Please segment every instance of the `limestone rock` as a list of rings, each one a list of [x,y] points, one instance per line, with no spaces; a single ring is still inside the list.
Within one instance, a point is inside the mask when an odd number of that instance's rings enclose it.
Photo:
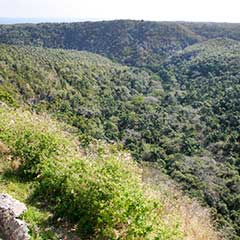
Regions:
[[[28,240],[31,238],[28,234],[28,229],[27,224],[23,221],[16,218],[18,217],[27,210],[26,206],[22,203],[17,200],[13,199],[10,195],[4,194],[0,194],[0,235],[3,235],[3,239],[10,240]]]

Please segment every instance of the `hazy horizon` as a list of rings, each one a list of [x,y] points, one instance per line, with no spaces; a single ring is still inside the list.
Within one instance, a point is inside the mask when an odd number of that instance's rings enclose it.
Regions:
[[[1,18],[0,16],[0,24],[9,24],[26,23],[45,23],[49,22],[53,23],[64,22],[76,22],[93,21],[101,21],[101,19],[95,19],[91,18],[87,19],[83,19],[79,18],[80,19],[74,18],[23,18],[5,17]]]
[[[79,18],[23,18],[5,17],[0,17],[0,24],[27,24],[50,23],[64,23],[81,22],[85,22],[90,21],[88,22],[108,21],[126,20],[141,21],[147,21],[166,22],[184,22],[203,23],[223,23],[236,24],[240,24],[240,22],[228,22],[218,21],[220,22],[214,21],[197,21],[177,20],[158,20],[160,21],[155,20],[137,19],[132,19],[128,18],[124,19],[105,19],[89,18],[83,19]]]
[[[240,16],[239,12],[240,4],[239,0],[223,0],[219,1],[215,0],[203,0],[199,1],[185,0],[170,0],[166,1],[160,0],[143,0],[139,1],[135,0],[123,0],[119,1],[105,0],[87,0],[89,1],[81,0],[13,0],[9,1],[0,1],[0,19],[1,23],[12,23],[33,22],[33,23],[50,21],[51,22],[55,22],[62,21],[66,22],[77,21],[96,21],[107,20],[126,19],[152,21],[176,21],[199,22],[217,22],[240,23]]]

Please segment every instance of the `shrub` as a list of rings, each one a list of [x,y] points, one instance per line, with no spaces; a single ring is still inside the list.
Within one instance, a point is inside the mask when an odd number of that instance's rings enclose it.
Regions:
[[[24,178],[32,179],[40,174],[41,174],[41,167],[44,165],[44,161],[51,158],[58,157],[60,153],[62,154],[67,145],[67,141],[63,140],[64,136],[54,133],[55,126],[52,125],[52,131],[49,127],[53,122],[48,119],[41,118],[37,115],[31,114],[26,112],[22,113],[21,110],[15,111],[8,109],[2,109],[0,112],[0,140],[8,146],[10,150],[13,159],[19,161],[20,166],[19,171]]]
[[[20,173],[29,179],[34,181],[35,191],[32,197],[35,202],[36,197],[44,202],[46,201],[49,208],[54,214],[56,218],[64,218],[76,223],[80,234],[85,239],[181,239],[181,234],[177,224],[170,226],[163,221],[162,216],[162,208],[160,203],[152,197],[148,197],[142,184],[140,170],[127,154],[121,151],[118,146],[104,144],[99,141],[89,145],[88,151],[88,155],[86,156],[77,151],[77,137],[71,136],[61,130],[61,127],[46,117],[42,117],[19,110],[15,111],[8,109],[2,109],[0,112],[0,140],[8,145],[12,154],[15,159],[19,158],[21,162]]]
[[[14,99],[9,93],[5,91],[0,88],[0,101],[6,102],[8,104],[14,107],[17,107],[18,105]]]
[[[39,185],[35,194],[45,196],[50,196],[50,202],[52,202],[53,209],[57,217],[66,217],[72,221],[77,223],[79,231],[84,239],[92,235],[96,239],[173,239],[180,236],[177,227],[175,233],[166,238],[161,238],[163,233],[167,228],[161,220],[161,205],[156,201],[146,196],[142,188],[139,169],[136,165],[122,156],[120,157],[113,154],[106,154],[106,149],[92,159],[76,159],[70,162],[68,166],[59,162],[55,166],[50,163],[45,169],[43,180]],[[173,232],[168,228],[168,232]]]

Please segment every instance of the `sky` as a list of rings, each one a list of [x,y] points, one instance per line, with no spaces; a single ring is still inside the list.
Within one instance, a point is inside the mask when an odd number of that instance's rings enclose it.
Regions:
[[[96,20],[129,19],[164,21],[196,21],[204,22],[208,21],[213,22],[240,22],[240,16],[239,12],[240,8],[240,0],[0,0],[0,18],[21,18],[28,19],[32,18],[45,19],[67,19]]]

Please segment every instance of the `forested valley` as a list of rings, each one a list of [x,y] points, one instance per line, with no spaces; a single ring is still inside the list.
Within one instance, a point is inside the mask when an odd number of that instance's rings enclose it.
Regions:
[[[49,209],[61,217],[66,217],[77,224],[84,239],[187,239],[182,232],[173,225],[163,224],[160,219],[155,225],[153,218],[160,213],[153,199],[146,200],[140,185],[137,165],[148,164],[157,169],[190,198],[198,201],[201,206],[209,210],[215,226],[224,239],[239,240],[240,233],[240,24],[128,21],[118,21],[98,22],[0,25],[0,99],[2,107],[0,111],[0,141],[9,148],[14,161],[20,160],[21,164],[16,174],[29,181],[38,182],[33,194],[40,201],[47,194],[53,207]],[[46,130],[46,135],[40,133],[51,127],[41,118],[46,114],[50,116],[58,134],[51,130]],[[125,162],[125,151],[131,154],[134,161],[128,166]],[[107,207],[110,201],[119,211],[115,212]],[[81,148],[85,156],[80,158],[75,148]],[[62,154],[70,159],[64,168]],[[116,186],[120,182],[118,189],[109,189],[107,185]],[[209,235],[199,239],[222,239],[213,238]],[[0,147],[0,158],[6,157]],[[48,236],[34,239],[55,239]],[[31,125],[28,118],[32,118],[36,124]],[[101,163],[92,163],[90,157]],[[66,142],[61,142],[61,138],[66,138]],[[53,158],[57,158],[56,163],[52,163]],[[81,205],[84,209],[79,209],[76,205]],[[42,131],[38,131],[38,122]]]

